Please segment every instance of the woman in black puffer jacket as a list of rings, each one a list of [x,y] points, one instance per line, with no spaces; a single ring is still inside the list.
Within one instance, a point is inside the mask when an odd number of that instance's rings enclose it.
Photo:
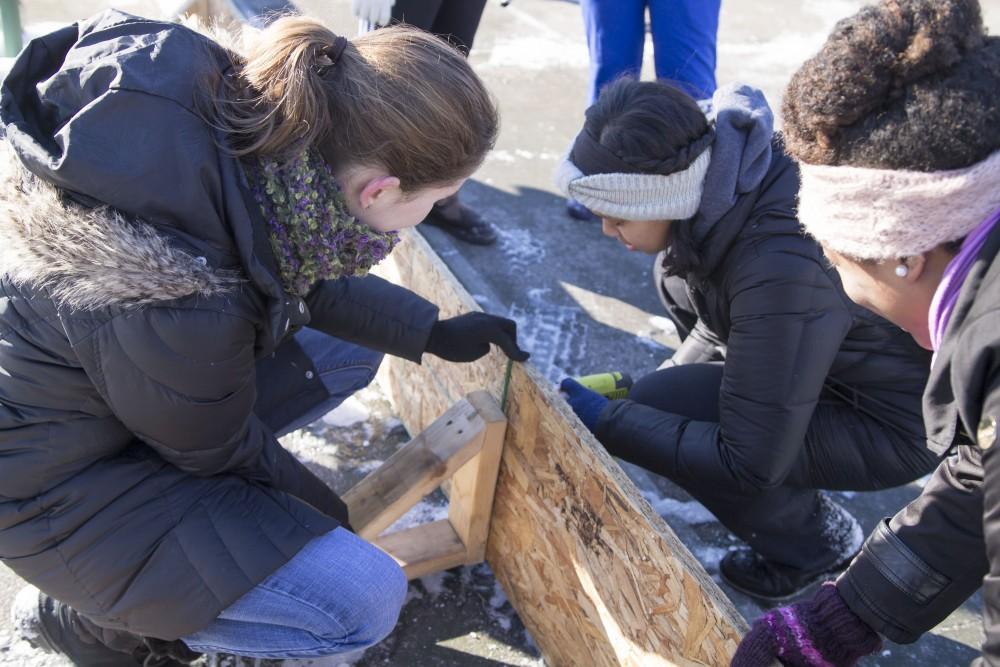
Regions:
[[[856,520],[816,489],[874,490],[906,483],[932,470],[938,456],[927,449],[920,414],[920,394],[927,377],[930,357],[902,329],[851,303],[818,244],[802,235],[796,216],[798,171],[772,130],[772,114],[760,92],[747,86],[723,88],[715,94],[709,120],[690,97],[666,84],[623,80],[607,88],[592,109],[558,177],[565,191],[602,215],[605,233],[633,250],[658,253],[657,287],[685,340],[666,368],[638,380],[628,399],[608,402],[570,380],[563,384],[571,404],[612,454],[676,481],[749,545],[725,555],[719,567],[723,578],[737,589],[770,601],[791,596],[818,578],[845,567],[860,547],[862,535]]]
[[[0,559],[42,592],[27,590],[21,617],[38,647],[65,653],[77,664],[133,665],[158,652],[190,659],[190,649],[264,657],[308,657],[351,650],[377,642],[393,627],[406,592],[405,576],[392,559],[351,532],[344,502],[277,441],[277,435],[307,423],[371,380],[383,352],[418,361],[426,351],[455,361],[475,359],[497,341],[519,359],[512,322],[477,313],[439,321],[437,307],[409,291],[364,273],[397,242],[393,231],[420,222],[435,201],[454,192],[484,158],[498,130],[493,102],[462,56],[438,40],[413,30],[389,29],[349,42],[310,18],[280,18],[239,53],[183,26],[108,11],[33,41],[23,50],[3,84],[0,114],[6,136],[0,196]]]

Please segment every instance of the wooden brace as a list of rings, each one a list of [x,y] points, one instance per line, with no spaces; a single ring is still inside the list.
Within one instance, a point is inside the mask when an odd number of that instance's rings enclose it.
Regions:
[[[348,506],[352,525],[360,536],[372,542],[397,560],[411,579],[460,565],[484,561],[495,490],[507,421],[495,399],[486,391],[476,391],[458,402],[342,497]],[[425,496],[450,479],[449,518],[383,535],[384,531]]]

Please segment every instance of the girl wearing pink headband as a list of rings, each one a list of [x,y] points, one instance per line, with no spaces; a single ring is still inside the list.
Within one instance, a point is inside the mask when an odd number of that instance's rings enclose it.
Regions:
[[[800,219],[806,231],[820,241],[841,275],[849,297],[908,330],[919,344],[936,354],[922,404],[929,446],[944,458],[918,498],[874,529],[859,555],[836,583],[826,584],[812,600],[772,611],[756,621],[732,662],[739,667],[769,665],[776,656],[785,665],[850,665],[878,648],[882,638],[910,643],[939,623],[982,585],[986,638],[978,664],[996,664],[1000,657],[1000,450],[996,445],[1000,408],[1000,46],[1000,38],[986,36],[977,0],[886,0],[839,23],[821,51],[795,74],[785,97],[787,148],[801,163]]]

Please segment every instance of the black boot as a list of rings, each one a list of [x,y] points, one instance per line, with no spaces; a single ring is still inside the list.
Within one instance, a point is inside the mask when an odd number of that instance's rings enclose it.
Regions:
[[[458,239],[474,245],[493,245],[497,239],[496,233],[492,226],[480,217],[476,212],[462,204],[457,194],[435,204],[425,220],[424,223],[444,230]]]
[[[34,648],[44,652],[63,654],[79,667],[183,667],[199,657],[180,642],[165,642],[153,639],[148,640],[125,631],[101,628],[81,615],[69,606],[49,596],[32,586],[27,586],[18,594],[11,611],[13,625],[20,636]]]
[[[750,596],[771,603],[783,602],[798,595],[815,583],[826,580],[846,568],[861,549],[863,534],[859,524],[848,511],[825,496],[821,496],[820,512],[817,520],[823,522],[824,530],[821,538],[828,544],[830,557],[826,562],[814,568],[806,569],[795,568],[768,560],[749,547],[739,548],[728,553],[721,561],[719,566],[721,578],[733,588]]]

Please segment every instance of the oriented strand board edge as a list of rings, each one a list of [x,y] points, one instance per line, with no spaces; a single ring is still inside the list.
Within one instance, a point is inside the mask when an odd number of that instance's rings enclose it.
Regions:
[[[726,665],[746,626],[741,616],[599,443],[585,430],[548,382],[532,366],[517,364],[512,374],[505,445],[497,487],[487,556],[501,584],[551,665]],[[449,364],[428,355],[422,365],[388,359],[381,375],[407,427],[418,431],[455,400],[471,390],[484,388],[499,397],[506,360],[496,351],[475,364]],[[421,237],[411,231],[381,271],[389,278],[440,304],[443,318],[479,308]]]

